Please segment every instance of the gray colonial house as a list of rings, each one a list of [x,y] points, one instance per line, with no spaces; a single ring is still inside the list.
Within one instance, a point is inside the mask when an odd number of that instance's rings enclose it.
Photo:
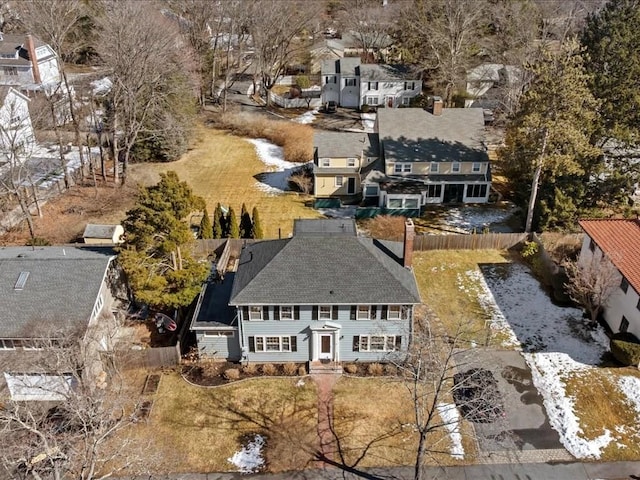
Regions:
[[[357,236],[354,220],[295,220],[293,238],[250,243],[243,248],[236,272],[226,274],[222,283],[209,282],[204,285],[192,321],[191,330],[195,332],[200,353],[205,356],[242,362],[309,362],[312,369],[320,363],[384,361],[392,353],[406,350],[411,340],[414,307],[421,302],[411,264],[414,232],[411,220],[407,220],[404,242],[390,242]]]

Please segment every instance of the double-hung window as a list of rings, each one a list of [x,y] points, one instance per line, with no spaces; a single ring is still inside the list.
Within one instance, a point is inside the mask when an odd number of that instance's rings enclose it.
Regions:
[[[366,352],[391,352],[400,350],[403,337],[395,335],[361,335],[359,336],[354,336],[353,341],[353,351]]]
[[[387,314],[387,319],[392,320],[397,320],[401,318],[401,306],[397,305],[392,305],[388,307]]]
[[[394,166],[394,173],[398,174],[401,173],[411,173],[412,169],[412,164],[410,163],[395,163]]]
[[[293,314],[293,307],[289,306],[280,306],[280,320],[292,320],[294,319]]]
[[[332,308],[331,306],[319,306],[319,311],[318,311],[320,320],[331,320]]]
[[[324,167],[330,167],[330,158],[321,158],[320,161],[321,166]]]
[[[378,82],[368,82],[368,90],[378,90]]]
[[[251,352],[293,352],[297,351],[297,336],[248,336],[249,350]]]
[[[436,162],[431,162],[430,167],[430,173],[438,173],[439,171],[439,164]]]
[[[478,162],[474,162],[472,166],[472,172],[475,173],[480,173],[482,168],[482,164]]]
[[[356,85],[356,79],[354,78],[346,78],[345,81],[345,86],[348,87],[355,87]]]
[[[336,176],[335,179],[335,186],[338,187],[342,187],[343,185],[343,177],[341,176]]]
[[[250,306],[249,309],[249,320],[262,320],[262,307],[260,306]]]
[[[459,173],[460,171],[460,163],[458,162],[453,162],[452,165],[452,173]]]
[[[348,158],[347,161],[347,166],[350,167],[355,167],[356,165],[356,158]]]
[[[359,305],[357,308],[357,320],[367,320],[371,318],[370,311],[371,311],[370,306],[366,305]]]

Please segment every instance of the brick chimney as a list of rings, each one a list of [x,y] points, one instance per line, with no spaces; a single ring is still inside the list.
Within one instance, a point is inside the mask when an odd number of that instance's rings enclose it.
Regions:
[[[405,222],[404,236],[403,257],[403,266],[406,268],[412,268],[413,246],[414,244],[415,230],[413,221],[408,217]]]
[[[432,96],[433,101],[432,108],[432,114],[435,116],[439,116],[442,114],[443,108],[443,102],[442,98],[438,96],[434,96],[433,98]]]
[[[41,79],[36,55],[34,42],[33,38],[31,34],[26,34],[26,47],[32,66],[33,75],[34,83],[38,84],[41,83]]]

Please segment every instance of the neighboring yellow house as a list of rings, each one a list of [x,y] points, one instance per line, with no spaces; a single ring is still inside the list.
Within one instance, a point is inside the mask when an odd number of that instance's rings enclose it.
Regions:
[[[379,166],[378,135],[373,133],[335,132],[317,132],[314,136],[314,195],[318,198],[340,198],[347,201],[351,199],[359,199],[362,193],[362,177],[368,173],[374,166]]]

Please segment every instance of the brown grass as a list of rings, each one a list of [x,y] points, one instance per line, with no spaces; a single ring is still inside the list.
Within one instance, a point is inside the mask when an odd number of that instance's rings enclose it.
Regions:
[[[413,263],[415,275],[423,302],[433,309],[449,335],[462,334],[462,338],[483,345],[499,346],[503,339],[491,331],[486,322],[488,316],[478,301],[478,284],[465,274],[469,271],[477,271],[479,264],[490,263],[510,263],[509,254],[495,250],[444,250],[435,251],[415,252]]]
[[[284,156],[287,161],[294,162],[307,162],[313,159],[313,129],[309,126],[287,121],[274,120],[259,116],[246,113],[228,113],[211,118],[211,124],[217,128],[228,130],[236,135],[246,136],[252,138],[265,138],[284,148]]]
[[[640,455],[640,426],[637,419],[638,414],[633,406],[628,401],[626,397],[616,386],[616,380],[624,375],[640,377],[640,373],[636,368],[628,368],[593,368],[584,373],[579,373],[564,379],[566,386],[566,395],[575,398],[575,412],[580,420],[580,426],[586,439],[594,439],[603,434],[606,428],[610,431],[613,439],[603,451],[601,460],[610,461],[636,460]]]
[[[377,217],[363,221],[361,225],[363,230],[367,231],[371,237],[379,239],[393,240],[397,240],[403,236],[404,232],[405,217],[401,216],[379,215]]]
[[[412,400],[409,391],[401,381],[377,378],[352,378],[342,377],[334,389],[334,402],[335,432],[339,440],[340,451],[334,456],[337,461],[341,454],[348,465],[360,467],[406,465],[412,465],[415,461],[418,436],[411,425],[414,421]],[[459,463],[448,454],[450,442],[447,432],[440,430],[433,433],[428,440],[428,445],[435,451],[428,455],[427,462],[434,465],[442,465]],[[474,443],[470,435],[473,430],[463,422],[462,428],[465,457],[472,458],[476,455]],[[357,460],[366,450],[366,455],[359,461]]]
[[[213,212],[217,203],[233,207],[236,212],[240,212],[242,203],[246,203],[250,212],[255,205],[259,210],[265,238],[277,238],[280,233],[284,238],[291,233],[294,218],[318,218],[321,214],[304,204],[310,198],[290,192],[277,195],[264,192],[257,187],[254,176],[265,171],[265,165],[258,159],[253,145],[245,140],[229,133],[200,126],[196,130],[197,139],[192,149],[179,160],[171,163],[137,164],[130,168],[130,181],[148,185],[158,182],[160,172],[171,170],[176,171],[180,179],[186,181],[196,193],[205,199],[209,212]]]
[[[189,385],[177,374],[171,373],[163,376],[149,423],[136,425],[134,432],[138,443],[151,442],[154,449],[160,452],[161,462],[151,466],[155,472],[195,472],[232,471],[236,468],[226,460],[239,450],[245,435],[258,433],[267,437],[267,444],[264,453],[269,471],[275,472],[304,469],[311,461],[317,435],[317,395],[314,382],[307,382],[303,387],[296,387],[297,379],[255,379],[217,388],[206,388]]]

